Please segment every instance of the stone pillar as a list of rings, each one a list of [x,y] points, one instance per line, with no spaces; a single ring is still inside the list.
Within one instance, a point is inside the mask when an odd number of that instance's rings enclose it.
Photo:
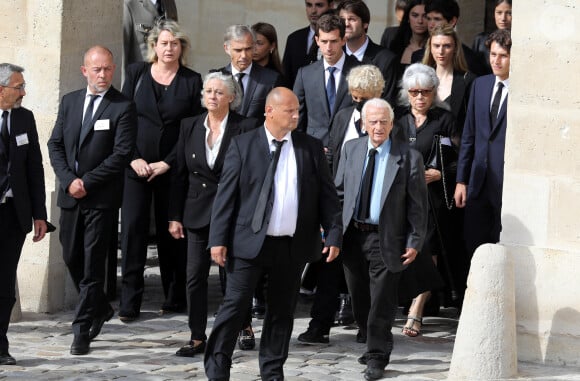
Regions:
[[[458,326],[448,379],[453,381],[464,380],[494,380],[509,379],[517,376],[517,355],[515,323],[515,289],[513,260],[502,246],[486,244],[477,249],[472,260],[460,321]]]
[[[37,0],[11,0],[0,12],[0,33],[3,37],[0,41],[4,61],[25,67],[24,75],[27,83],[27,94],[22,105],[34,111],[37,124],[43,157],[47,191],[47,205],[49,220],[58,226],[59,212],[55,205],[56,180],[49,162],[46,144],[55,122],[59,101],[64,93],[86,86],[86,82],[80,72],[83,50],[96,43],[108,46],[114,53],[120,67],[121,45],[122,2],[118,0],[55,0],[51,1]],[[68,274],[63,263],[57,230],[42,241],[33,245],[30,234],[25,243],[19,265],[18,274],[22,309],[40,312],[51,312],[72,304],[76,298],[74,290],[66,285]],[[118,73],[116,83],[120,83],[120,73]]]
[[[577,74],[580,68],[580,8],[577,3],[564,0],[530,0],[525,2],[517,1],[513,3],[513,23],[507,135],[501,242],[514,258],[516,271],[516,302],[519,360],[559,365],[578,366],[580,349],[580,288],[576,269],[580,264],[580,164],[580,98],[577,93],[580,86],[580,78]]]

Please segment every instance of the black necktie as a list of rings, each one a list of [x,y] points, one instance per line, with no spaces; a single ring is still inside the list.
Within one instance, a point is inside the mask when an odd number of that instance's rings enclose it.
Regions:
[[[375,163],[375,158],[377,150],[373,148],[368,151],[368,157],[369,157],[363,179],[359,196],[359,204],[358,209],[357,220],[362,222],[366,220],[369,216],[371,195],[374,173]]]
[[[327,99],[329,107],[330,115],[334,114],[333,113],[336,94],[336,87],[334,73],[336,69],[336,67],[328,67],[327,69],[329,73],[329,76],[326,87],[326,91]]]
[[[237,80],[239,84],[241,89],[242,96],[243,98],[244,92],[243,78],[245,75],[245,73],[241,72],[237,74],[236,73]]]
[[[502,94],[502,90],[504,86],[503,82],[499,82],[497,86],[497,90],[492,103],[490,114],[491,122],[491,127],[495,126],[495,125],[499,111]]]
[[[252,221],[252,229],[255,234],[261,229],[264,217],[265,210],[269,199],[276,169],[280,156],[282,145],[287,141],[285,140],[281,141],[273,140],[273,142],[276,146],[275,152],[267,170],[266,176],[262,185]]]
[[[9,158],[10,143],[8,127],[8,120],[9,112],[7,111],[3,111],[2,116],[1,131],[0,131],[2,142],[3,142],[6,155],[7,158]]]

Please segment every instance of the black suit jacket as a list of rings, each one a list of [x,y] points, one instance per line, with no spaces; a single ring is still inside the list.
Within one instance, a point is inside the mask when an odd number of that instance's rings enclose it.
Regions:
[[[172,176],[171,197],[169,201],[169,208],[168,217],[170,221],[180,221],[184,227],[191,229],[198,229],[210,225],[211,209],[217,191],[226,152],[232,138],[242,133],[257,127],[258,123],[255,118],[246,118],[230,110],[218,155],[213,168],[208,167],[205,147],[206,133],[204,122],[207,116],[207,112],[197,116],[184,119],[181,124],[181,132],[177,144],[176,166]]]
[[[243,116],[255,118],[262,124],[265,119],[265,109],[266,97],[272,89],[279,86],[283,86],[284,80],[278,72],[271,70],[254,63],[251,68],[246,88],[245,88],[241,106],[236,111]],[[219,70],[231,72],[231,64]]]
[[[15,223],[19,225],[23,232],[27,233],[31,231],[32,220],[47,220],[47,214],[45,204],[45,191],[44,172],[37,130],[33,113],[29,110],[21,107],[12,109],[10,115],[10,166],[9,170],[10,180],[10,188],[12,189],[14,206],[18,219]]]
[[[449,105],[452,113],[455,119],[455,126],[450,136],[453,138],[455,144],[458,145],[461,138],[467,110],[471,85],[476,76],[469,72],[462,73],[456,70],[453,74],[451,93],[446,101]]]
[[[350,69],[361,64],[356,58],[345,54],[346,56],[343,68],[338,85],[338,89],[335,100],[333,111],[329,110],[326,94],[326,89],[323,58],[312,64],[299,69],[293,90],[299,99],[300,107],[300,114],[299,118],[298,129],[322,140],[324,146],[328,146],[329,130],[332,122],[332,118],[339,110],[352,105],[352,99],[348,91],[348,86],[346,79]]]
[[[400,70],[397,56],[388,49],[376,44],[369,38],[367,48],[364,53],[362,63],[375,65],[380,69],[385,81],[385,87],[382,96],[382,98],[388,101],[391,105],[395,104],[397,93],[397,85],[398,75]]]
[[[310,26],[295,31],[287,37],[283,59],[283,63],[284,73],[291,88],[293,87],[299,69],[311,63],[312,61],[308,54],[307,48],[308,46],[308,37],[310,30]]]
[[[138,120],[136,136],[136,145],[132,159],[141,158],[148,162],[154,162],[163,161],[173,167],[175,163],[175,147],[179,134],[181,119],[196,115],[202,111],[201,102],[202,79],[199,73],[182,66],[178,70],[173,80],[164,93],[161,99],[157,101],[154,89],[154,80],[151,75],[151,64],[142,62],[129,65],[123,88],[123,94],[134,101],[136,105]],[[132,176],[137,177],[134,171],[128,171]]]
[[[341,154],[342,143],[343,141],[355,108],[355,106],[349,106],[339,111],[333,119],[332,126],[329,135],[329,139],[327,157],[334,176],[336,174]]]
[[[87,134],[79,138],[83,116],[83,106],[87,90],[83,89],[66,94],[61,101],[55,126],[48,142],[50,160],[60,184],[57,205],[63,208],[73,208],[78,204],[85,208],[119,208],[121,203],[124,170],[130,160],[135,143],[135,136],[137,119],[134,103],[118,91],[111,87],[104,96],[92,119],[93,126]],[[82,178],[87,195],[78,201],[67,193],[69,185],[76,178]],[[96,130],[95,123],[100,120],[106,122]]]
[[[260,127],[249,132],[233,138],[227,152],[220,182],[212,211],[209,240],[209,246],[228,246],[228,255],[251,260],[257,256],[264,242],[270,217],[272,205],[267,205],[262,228],[255,234],[250,226],[270,160],[270,151],[264,127]],[[298,214],[295,234],[292,239],[291,254],[294,260],[305,262],[320,258],[321,245],[320,226],[325,229],[327,246],[341,246],[342,238],[340,217],[341,213],[338,199],[320,141],[298,131],[293,131],[292,138],[297,165],[298,191]]]

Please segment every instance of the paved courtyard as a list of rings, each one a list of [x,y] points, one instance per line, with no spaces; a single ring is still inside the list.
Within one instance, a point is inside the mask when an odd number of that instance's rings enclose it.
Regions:
[[[0,379],[15,380],[204,380],[202,357],[184,358],[175,356],[175,351],[189,339],[186,314],[161,315],[158,310],[162,302],[160,281],[154,258],[150,257],[149,266],[146,272],[146,293],[140,320],[125,325],[116,316],[105,325],[100,335],[91,345],[91,352],[85,356],[71,356],[69,350],[72,339],[71,324],[73,311],[65,311],[53,314],[24,313],[21,322],[11,324],[9,331],[10,350],[18,365],[0,367]],[[310,301],[301,298],[298,306],[289,357],[285,369],[286,381],[304,381],[363,380],[364,365],[358,364],[357,359],[364,350],[364,345],[355,343],[356,327],[338,327],[331,329],[330,345],[304,345],[295,339],[308,326]],[[426,318],[422,335],[416,338],[409,338],[400,334],[404,319],[400,313],[393,329],[395,337],[395,347],[384,379],[403,380],[443,380],[447,378],[457,325],[455,309],[445,309],[438,318]],[[520,380],[580,380],[580,369],[542,367],[529,364],[520,364]],[[257,351],[238,351],[234,353],[232,380],[259,380]],[[214,265],[210,279],[211,301],[209,312],[208,335],[213,323],[213,316],[221,299],[217,270]],[[261,332],[261,320],[254,320],[254,329],[258,339]],[[119,304],[116,300],[113,304],[116,310]]]

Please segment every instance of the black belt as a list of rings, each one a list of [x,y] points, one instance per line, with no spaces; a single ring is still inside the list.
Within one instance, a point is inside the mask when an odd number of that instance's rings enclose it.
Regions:
[[[364,222],[353,221],[353,227],[358,230],[362,232],[378,232],[378,225],[372,224],[362,223]]]
[[[292,239],[292,236],[285,235],[283,236],[275,236],[267,235],[266,238],[272,240],[288,240]]]

